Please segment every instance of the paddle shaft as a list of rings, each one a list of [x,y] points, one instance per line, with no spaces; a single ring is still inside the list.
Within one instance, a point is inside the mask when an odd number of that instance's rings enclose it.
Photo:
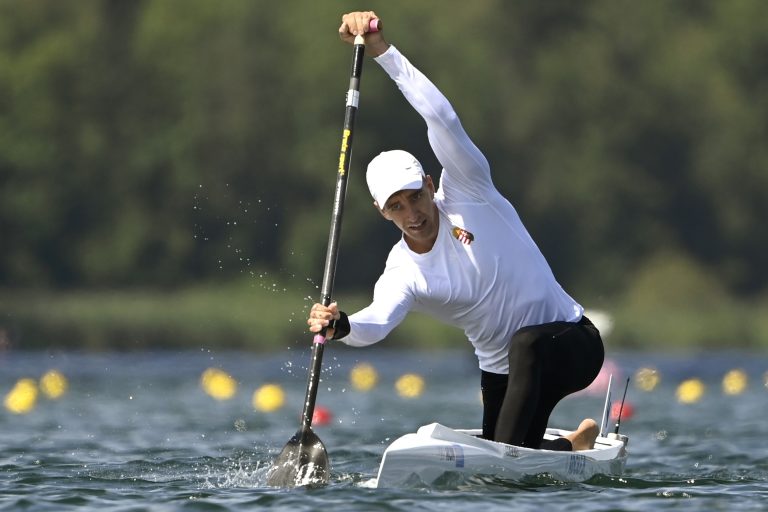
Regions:
[[[319,383],[325,339],[327,329],[324,329],[314,337],[305,401],[303,405],[300,428],[288,442],[276,459],[269,472],[266,483],[271,486],[290,487],[315,483],[327,483],[330,473],[327,451],[318,436],[312,431],[311,426]],[[321,293],[321,301],[326,307],[331,303],[338,252],[340,235],[349,168],[355,118],[358,106],[360,81],[365,47],[364,37],[360,35],[355,37],[350,83],[346,99],[346,108],[330,229]],[[377,31],[381,27],[376,19],[370,21],[370,31]]]
[[[321,292],[321,303],[326,306],[331,303],[333,292],[346,190],[353,138],[355,119],[358,108],[360,82],[365,48],[363,36],[356,36],[354,44],[353,59],[349,87],[346,98],[346,105],[334,200],[333,204],[330,229]],[[306,395],[302,413],[302,428],[308,429],[311,425],[320,377],[325,340],[326,329],[314,337]]]

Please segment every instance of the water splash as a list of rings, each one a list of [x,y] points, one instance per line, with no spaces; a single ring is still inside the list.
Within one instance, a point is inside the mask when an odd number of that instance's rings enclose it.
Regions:
[[[254,462],[249,455],[244,455],[231,459],[227,459],[223,461],[223,467],[217,466],[206,466],[201,485],[201,489],[244,488],[255,488],[266,487],[267,483],[267,475],[271,467],[271,461],[258,460]]]

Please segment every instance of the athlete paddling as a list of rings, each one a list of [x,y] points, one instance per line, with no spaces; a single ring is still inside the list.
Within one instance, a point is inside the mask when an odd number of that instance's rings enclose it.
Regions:
[[[512,205],[497,190],[492,181],[489,163],[465,132],[454,109],[440,91],[393,46],[385,41],[382,31],[369,33],[370,21],[378,17],[373,11],[344,14],[339,31],[341,39],[351,43],[356,35],[366,34],[366,51],[394,81],[410,105],[425,119],[430,147],[443,167],[437,187],[416,158],[403,150],[385,151],[368,163],[366,180],[377,211],[402,231],[402,238],[390,251],[384,271],[376,283],[372,304],[349,317],[334,303],[327,307],[315,303],[308,319],[310,332],[317,333],[326,327],[326,336],[359,348],[383,340],[412,310],[426,313],[446,323],[463,329],[479,360],[483,407],[483,437],[518,446],[564,450],[591,449],[599,430],[595,421],[587,418],[570,436],[549,442],[542,441],[551,411],[562,398],[591,384],[603,364],[604,350],[599,332],[584,315],[583,307],[564,291]]]

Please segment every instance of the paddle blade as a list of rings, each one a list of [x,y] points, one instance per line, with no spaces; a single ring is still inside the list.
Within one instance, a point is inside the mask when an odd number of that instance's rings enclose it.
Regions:
[[[292,487],[327,483],[329,478],[329,461],[326,449],[321,440],[309,427],[299,430],[289,441],[276,459],[267,476],[267,485],[275,487]]]

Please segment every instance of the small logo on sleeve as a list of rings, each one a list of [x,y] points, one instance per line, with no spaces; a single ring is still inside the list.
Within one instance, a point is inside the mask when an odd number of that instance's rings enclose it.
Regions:
[[[468,245],[474,241],[474,235],[470,232],[462,228],[454,226],[452,229],[452,235],[463,244]]]

